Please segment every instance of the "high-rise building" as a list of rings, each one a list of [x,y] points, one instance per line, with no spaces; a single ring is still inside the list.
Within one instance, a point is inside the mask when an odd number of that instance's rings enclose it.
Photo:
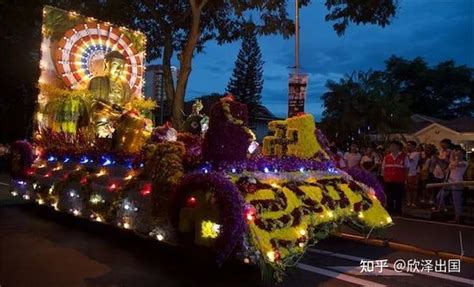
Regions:
[[[145,98],[149,98],[155,100],[158,105],[157,113],[155,114],[157,123],[162,124],[164,120],[169,116],[167,107],[166,94],[163,84],[163,70],[161,65],[149,65],[146,67],[145,78],[145,85],[144,92]],[[173,80],[173,82],[176,82],[177,74],[177,68],[172,65],[171,69]]]

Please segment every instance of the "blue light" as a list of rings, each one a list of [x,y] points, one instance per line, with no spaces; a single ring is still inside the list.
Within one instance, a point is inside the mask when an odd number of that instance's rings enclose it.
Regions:
[[[89,162],[89,159],[88,158],[84,156],[85,157],[81,157],[80,162],[81,164],[85,164]]]
[[[304,173],[305,170],[304,167],[302,167],[298,170],[302,173]]]
[[[53,156],[49,156],[51,157],[48,157],[47,161],[51,162],[56,161],[56,158]]]
[[[203,173],[207,174],[209,171],[207,168],[204,168],[202,169]]]
[[[103,157],[104,161],[105,162],[101,165],[103,166],[107,166],[111,164],[112,164],[112,162],[109,158]]]
[[[139,167],[142,168],[144,167],[144,164],[142,163],[140,163]]]
[[[269,173],[269,169],[266,167],[265,166],[264,171],[265,173]]]
[[[274,169],[274,173],[278,173],[278,170],[276,169]]]
[[[232,173],[236,173],[237,172],[236,168],[232,168],[231,171]]]
[[[70,158],[69,157],[65,157],[63,162],[66,163],[70,161]]]

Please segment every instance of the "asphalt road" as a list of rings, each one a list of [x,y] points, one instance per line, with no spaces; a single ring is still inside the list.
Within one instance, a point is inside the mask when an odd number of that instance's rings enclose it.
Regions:
[[[53,212],[46,208],[28,204],[8,205],[0,206],[0,287],[15,286],[260,286],[260,273],[256,267],[248,266],[235,262],[230,262],[218,269],[211,260],[189,250],[160,245],[155,241],[139,238],[131,232]],[[290,269],[284,281],[279,286],[468,286],[474,286],[474,265],[462,263],[460,273],[413,272],[395,272],[390,264],[381,274],[377,271],[361,273],[360,260],[382,260],[387,259],[387,263],[393,263],[397,260],[430,259],[434,261],[438,258],[431,258],[417,254],[397,251],[386,248],[369,246],[335,238],[329,238],[309,250],[298,266]],[[442,224],[396,219],[396,229],[389,231],[388,236],[406,240],[416,239],[414,243],[425,243],[430,247],[450,249],[457,249],[456,236],[449,236],[461,229],[465,238],[473,238],[474,231],[473,227],[462,227]],[[472,246],[474,240],[465,241],[466,246]]]

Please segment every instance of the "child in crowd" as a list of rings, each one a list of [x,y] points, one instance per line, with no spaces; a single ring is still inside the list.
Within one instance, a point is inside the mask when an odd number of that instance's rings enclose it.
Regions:
[[[400,141],[392,141],[389,148],[390,152],[385,156],[382,165],[382,171],[384,180],[385,190],[387,197],[386,207],[389,212],[401,215],[402,211],[402,198],[405,191],[405,184],[407,177],[407,173],[409,166],[409,160],[405,153],[402,152],[403,146]]]
[[[408,141],[407,149],[409,164],[407,179],[407,207],[416,207],[417,191],[418,186],[417,185],[418,181],[417,170],[420,158],[420,154],[417,150],[417,143],[413,141]]]

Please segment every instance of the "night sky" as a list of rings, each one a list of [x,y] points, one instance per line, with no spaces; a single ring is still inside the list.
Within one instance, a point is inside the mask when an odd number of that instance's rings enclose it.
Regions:
[[[364,26],[350,26],[342,37],[338,37],[332,28],[332,24],[324,21],[325,9],[323,1],[319,0],[300,10],[301,40],[301,63],[303,72],[309,73],[309,84],[306,111],[314,114],[319,122],[323,110],[320,97],[325,91],[324,85],[328,79],[338,80],[345,74],[357,70],[382,69],[386,59],[393,54],[411,59],[419,55],[431,64],[435,64],[441,61],[452,59],[458,64],[474,66],[474,0],[400,0],[398,13],[392,24],[384,28],[370,25]],[[287,110],[287,85],[289,66],[294,66],[294,38],[284,40],[282,36],[259,37],[259,41],[264,59],[264,87],[262,95],[263,103],[277,116],[285,117]],[[189,82],[186,100],[205,94],[224,91],[232,71],[237,54],[240,47],[240,42],[219,46],[213,42],[206,44],[205,51],[195,57]],[[294,12],[291,6],[289,12],[292,16]]]

